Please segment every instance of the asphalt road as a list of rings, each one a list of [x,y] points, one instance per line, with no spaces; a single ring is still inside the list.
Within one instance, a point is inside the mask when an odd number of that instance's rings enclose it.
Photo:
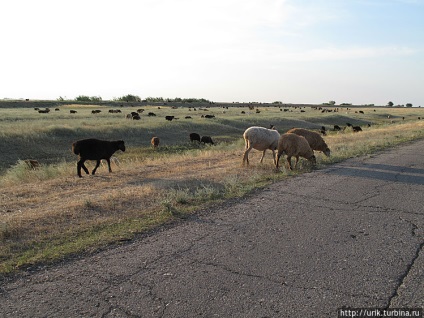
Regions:
[[[357,158],[275,184],[246,198],[240,199],[201,213],[185,221],[128,244],[81,259],[71,261],[3,283],[0,287],[0,317],[337,317],[339,307],[407,308],[424,306],[424,140],[375,155]]]

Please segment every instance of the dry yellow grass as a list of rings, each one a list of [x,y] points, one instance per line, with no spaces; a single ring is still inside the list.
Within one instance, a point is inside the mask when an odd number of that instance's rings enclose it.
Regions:
[[[251,151],[251,166],[242,168],[243,145],[241,141],[217,149],[209,148],[177,155],[166,156],[154,159],[122,161],[120,166],[113,166],[114,173],[108,173],[106,168],[100,168],[95,176],[85,176],[81,179],[76,176],[75,166],[68,164],[65,175],[49,180],[41,181],[36,178],[25,183],[5,182],[0,190],[1,207],[0,214],[0,272],[9,272],[15,269],[32,264],[59,259],[73,253],[78,253],[97,248],[122,239],[130,239],[135,234],[164,223],[211,202],[243,194],[255,187],[287,176],[287,172],[275,173],[270,152],[266,154],[264,164],[259,165],[260,151]],[[325,164],[339,161],[349,157],[366,154],[405,141],[424,137],[424,121],[414,121],[409,123],[366,128],[360,133],[345,132],[331,133],[325,138],[332,151],[332,157],[328,158],[318,154],[318,162]]]

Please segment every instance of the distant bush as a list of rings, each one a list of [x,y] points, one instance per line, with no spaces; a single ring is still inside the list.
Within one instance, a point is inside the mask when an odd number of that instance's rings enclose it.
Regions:
[[[82,102],[97,102],[102,101],[102,98],[99,96],[95,96],[91,97],[83,95],[81,95],[77,97],[76,96],[75,101]]]
[[[130,102],[141,102],[141,98],[140,97],[136,95],[129,94],[127,95],[121,97],[115,98],[114,99],[115,101]]]

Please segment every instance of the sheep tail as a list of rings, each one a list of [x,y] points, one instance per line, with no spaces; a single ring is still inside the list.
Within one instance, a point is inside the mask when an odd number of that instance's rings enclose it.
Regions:
[[[74,143],[72,146],[72,150],[75,155],[79,155],[80,151],[80,148],[78,143]]]

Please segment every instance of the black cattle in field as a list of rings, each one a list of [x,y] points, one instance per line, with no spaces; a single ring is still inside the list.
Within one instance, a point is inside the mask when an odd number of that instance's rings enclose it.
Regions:
[[[165,116],[165,119],[169,121],[171,121],[176,117],[172,116]]]

